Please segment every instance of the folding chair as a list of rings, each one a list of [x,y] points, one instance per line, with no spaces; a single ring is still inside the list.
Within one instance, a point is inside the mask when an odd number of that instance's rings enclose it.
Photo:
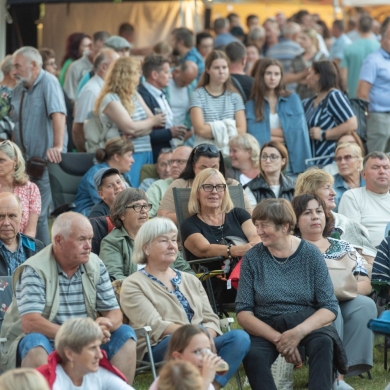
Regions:
[[[70,210],[75,207],[73,201],[77,192],[79,183],[84,175],[94,164],[94,153],[61,153],[62,160],[59,164],[49,163],[48,166],[50,184],[54,206],[54,211],[50,214],[53,216],[57,216],[62,213]]]

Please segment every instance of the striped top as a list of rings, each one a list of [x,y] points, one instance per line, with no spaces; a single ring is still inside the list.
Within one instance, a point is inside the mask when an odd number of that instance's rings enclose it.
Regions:
[[[101,102],[99,112],[99,116],[104,128],[108,128],[108,130],[106,138],[107,140],[114,137],[122,136],[122,132],[112,120],[108,116],[103,113],[108,104],[114,101],[120,101],[120,97],[116,94],[110,93],[105,95]],[[129,137],[134,145],[135,153],[152,151],[150,136],[146,135],[147,136],[135,137]],[[135,105],[135,109],[131,117],[132,121],[136,122],[147,119],[147,115],[144,109],[141,105],[137,97],[139,95],[138,93],[132,97]]]
[[[314,109],[313,104],[314,98],[306,99],[302,102],[304,109],[309,130],[312,127],[319,127],[323,130],[329,130],[338,126],[354,116],[350,103],[344,94],[339,90],[331,90],[328,94]],[[312,141],[313,157],[319,157],[329,155],[334,155],[336,143],[336,141]],[[332,163],[333,159],[331,157],[317,162],[318,165],[324,165]]]
[[[85,271],[84,267],[80,266],[74,275],[70,278],[63,272],[57,263],[58,271],[59,295],[60,302],[59,309],[53,323],[61,325],[68,319],[73,318],[83,318],[87,317],[87,312],[84,298],[82,282],[82,275]],[[46,304],[46,292],[45,283],[32,267],[26,265],[16,285],[16,296],[19,312],[21,316],[31,313],[42,313]],[[110,280],[108,273],[102,261],[100,261],[100,279],[96,289],[96,310],[100,312],[109,311],[119,308]]]

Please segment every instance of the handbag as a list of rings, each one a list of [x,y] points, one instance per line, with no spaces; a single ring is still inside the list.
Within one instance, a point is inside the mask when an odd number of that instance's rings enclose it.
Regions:
[[[47,166],[47,161],[43,158],[36,156],[34,156],[26,161],[26,172],[30,177],[30,178],[38,180],[41,179]],[[22,112],[24,97],[25,92],[23,90],[22,94],[19,113],[19,132],[22,152],[25,158],[27,154],[26,149],[24,143],[22,128]]]
[[[338,259],[325,259],[326,264],[333,284],[334,289],[334,293],[336,297],[339,301],[351,300],[357,297],[357,280],[353,273],[356,268],[357,262],[357,257],[355,252],[347,252],[345,255]]]

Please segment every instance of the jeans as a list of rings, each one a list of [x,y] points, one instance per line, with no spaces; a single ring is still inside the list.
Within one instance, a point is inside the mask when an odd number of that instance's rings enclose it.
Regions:
[[[229,371],[224,375],[216,375],[214,380],[224,387],[238,369],[243,359],[249,351],[250,343],[249,335],[245,332],[241,330],[233,330],[213,339],[219,356],[229,364]],[[165,352],[169,342],[170,336],[165,337],[165,338],[152,348],[154,361],[157,363],[163,361]],[[144,360],[149,361],[149,357],[146,353]]]
[[[121,325],[117,330],[111,333],[111,337],[109,342],[101,345],[101,349],[106,352],[109,360],[118,352],[129,339],[137,340],[134,330],[130,326],[126,325]],[[48,355],[54,350],[52,343],[45,335],[38,333],[30,333],[21,339],[18,346],[18,360],[21,362],[25,357],[28,352],[32,349],[37,347],[41,347],[45,349]]]
[[[333,341],[328,336],[317,333],[312,333],[301,340],[300,345],[304,346],[306,354],[309,358],[309,390],[331,390],[333,383]],[[274,344],[260,337],[250,335],[251,344],[250,349],[243,362],[252,390],[277,390],[271,372],[271,366],[277,358],[279,354]]]

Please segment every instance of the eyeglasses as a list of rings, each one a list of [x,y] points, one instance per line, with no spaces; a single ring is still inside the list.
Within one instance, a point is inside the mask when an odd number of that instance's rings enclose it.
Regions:
[[[345,160],[347,162],[351,161],[354,158],[356,158],[356,156],[348,155],[344,155],[346,156],[342,156],[334,157],[334,161],[337,162],[342,162],[342,160]]]
[[[271,162],[277,161],[280,157],[279,155],[273,154],[269,155],[265,154],[262,154],[260,158],[262,159],[260,160],[267,161],[269,158]]]
[[[219,154],[220,152],[219,148],[216,145],[212,144],[199,144],[195,149],[194,154],[201,153],[211,152],[211,153],[215,154]]]
[[[168,160],[168,164],[170,165],[174,165],[172,164],[177,163],[179,165],[183,165],[187,163],[187,160],[181,159],[174,159],[172,160]]]
[[[56,67],[57,65],[55,61],[51,61],[46,63],[45,62],[45,66],[51,66]]]
[[[150,211],[152,209],[153,205],[151,204],[142,204],[144,205],[138,204],[134,204],[136,205],[126,206],[126,209],[132,208],[134,211],[138,213],[141,212],[142,209],[146,211]]]
[[[226,188],[226,184],[220,184],[213,186],[215,185],[209,184],[204,184],[199,187],[201,188],[206,192],[212,192],[215,188],[217,192],[224,192]]]

